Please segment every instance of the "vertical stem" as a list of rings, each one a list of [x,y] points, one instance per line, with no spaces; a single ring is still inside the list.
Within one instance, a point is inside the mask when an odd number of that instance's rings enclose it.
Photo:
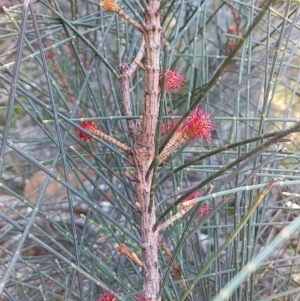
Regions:
[[[150,301],[159,301],[162,299],[158,296],[159,290],[158,250],[158,233],[152,230],[156,222],[156,208],[155,204],[149,208],[151,187],[153,172],[147,173],[155,154],[155,136],[159,107],[159,59],[161,43],[161,17],[160,0],[148,0],[148,6],[145,10],[145,29],[144,33],[145,43],[145,82],[144,103],[143,116],[141,122],[140,134],[137,138],[135,142],[133,158],[135,163],[137,180],[136,195],[140,210],[140,218],[143,264],[143,296]]]

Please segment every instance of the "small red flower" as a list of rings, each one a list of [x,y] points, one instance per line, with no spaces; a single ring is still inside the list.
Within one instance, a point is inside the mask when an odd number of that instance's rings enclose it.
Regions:
[[[205,139],[209,144],[212,140],[211,136],[211,132],[217,127],[212,123],[211,117],[211,113],[204,113],[199,106],[195,111],[190,114],[183,123],[178,128],[159,156],[159,164],[164,163],[168,157],[177,149],[181,146],[193,139],[197,138],[198,139]],[[175,127],[176,123],[171,124],[171,130]]]
[[[94,129],[98,129],[97,124],[91,121],[84,121],[79,125],[88,131],[92,131]],[[78,133],[79,138],[80,138],[85,142],[90,142],[92,139],[92,137],[83,132],[79,130]]]
[[[215,125],[213,124],[210,117],[211,117],[211,113],[204,113],[200,107],[198,107],[195,111],[191,113],[187,119],[182,127],[180,127],[180,130],[191,139],[194,138],[198,138],[202,139],[204,138],[209,144],[211,141],[211,132],[215,129],[216,129]]]
[[[231,26],[229,26],[228,29],[227,28],[229,34],[235,34],[236,32],[236,31],[235,27]]]
[[[211,208],[207,203],[204,203],[200,208],[198,215],[199,219],[200,218],[206,215],[210,212]]]
[[[201,197],[204,194],[201,192],[193,192],[193,193],[189,195],[189,196],[185,198],[181,204],[181,209],[186,209],[188,210],[192,208],[195,204],[193,204],[185,205],[184,202],[190,201],[197,198]],[[208,213],[210,212],[210,207],[205,201],[201,206],[199,210],[199,212],[198,217],[200,218],[204,216]]]
[[[188,201],[190,201],[196,198],[198,198],[202,196],[204,194],[201,192],[194,192],[192,193],[183,200],[183,202]]]
[[[166,73],[166,88],[165,86],[166,92],[169,92],[173,91],[179,93],[181,93],[183,88],[184,88],[184,83],[186,79],[186,76],[180,73],[179,71],[175,70],[167,70]],[[162,86],[163,78],[163,73],[160,73],[159,76],[159,84],[160,88]]]
[[[114,295],[113,293],[112,295],[112,293],[108,291],[108,292],[105,293],[98,297],[95,301],[115,301],[116,299]]]

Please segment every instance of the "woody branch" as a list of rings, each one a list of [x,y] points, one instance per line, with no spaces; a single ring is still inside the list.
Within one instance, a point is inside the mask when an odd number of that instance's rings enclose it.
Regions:
[[[130,80],[137,67],[137,65],[134,61],[139,61],[142,59],[144,52],[144,44],[145,46],[144,39],[143,40],[140,49],[136,57],[133,62],[129,65],[125,64],[120,65],[119,69],[120,71],[119,79],[121,84],[122,93],[122,97],[124,109],[124,112],[125,116],[131,116],[133,115],[131,107],[130,95],[132,91],[130,87]],[[133,120],[127,120],[127,124],[130,134],[134,137],[136,136],[137,132],[136,124],[135,124]]]

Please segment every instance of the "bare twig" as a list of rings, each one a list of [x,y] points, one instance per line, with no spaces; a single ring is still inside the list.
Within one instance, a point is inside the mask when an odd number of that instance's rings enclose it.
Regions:
[[[138,23],[130,17],[120,8],[115,0],[104,0],[103,2],[99,4],[105,11],[110,12],[114,12],[127,21],[133,26],[141,32],[143,33],[145,30],[144,25],[142,25]]]
[[[125,13],[122,9],[118,8],[116,11],[117,14],[121,17],[127,21],[133,26],[141,32],[143,33],[144,31],[144,26],[140,24],[135,21]]]

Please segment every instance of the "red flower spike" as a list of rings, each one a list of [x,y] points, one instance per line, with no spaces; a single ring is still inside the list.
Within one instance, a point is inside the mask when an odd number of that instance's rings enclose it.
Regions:
[[[160,153],[159,158],[159,164],[165,162],[170,155],[172,153],[181,146],[193,139],[205,139],[209,144],[212,140],[211,136],[211,132],[217,127],[211,122],[211,113],[204,113],[199,106],[195,111],[190,114],[183,123],[178,128],[171,139],[166,145],[162,152]],[[176,123],[171,124],[171,129],[173,129]]]
[[[184,202],[190,201],[197,198],[201,197],[204,194],[201,192],[193,192],[192,194],[185,198],[181,204],[181,209],[184,210],[188,210],[194,207],[195,203],[193,204],[185,205]],[[199,210],[199,212],[198,217],[200,218],[204,216],[208,213],[210,212],[210,207],[205,201],[201,206]]]
[[[183,200],[183,202],[188,201],[190,201],[196,198],[198,198],[202,196],[204,194],[201,192],[194,192],[192,193]]]
[[[167,70],[166,73],[166,87],[165,85],[166,92],[170,92],[173,91],[179,93],[181,93],[183,88],[184,88],[184,83],[186,80],[186,76],[180,73],[179,71],[175,70]],[[160,88],[162,86],[163,78],[163,73],[160,73],[159,76],[159,84]]]
[[[94,122],[90,121],[84,121],[79,125],[88,131],[90,131],[94,129],[97,129],[97,125]],[[92,139],[92,137],[85,133],[79,130],[78,134],[79,138],[80,138],[85,142],[90,142]]]
[[[200,218],[206,215],[210,212],[211,209],[209,205],[205,203],[200,207],[200,209],[198,215],[199,219]]]
[[[113,293],[112,295],[112,293],[108,291],[108,292],[105,293],[100,296],[94,301],[115,301],[116,299],[114,295]]]
[[[212,113],[204,113],[199,106],[195,111],[191,113],[185,122],[181,130],[183,131],[185,135],[189,137],[190,139],[197,138],[203,139],[204,138],[209,144],[211,141],[211,132],[215,129],[216,129],[215,125],[213,124],[210,117]]]

